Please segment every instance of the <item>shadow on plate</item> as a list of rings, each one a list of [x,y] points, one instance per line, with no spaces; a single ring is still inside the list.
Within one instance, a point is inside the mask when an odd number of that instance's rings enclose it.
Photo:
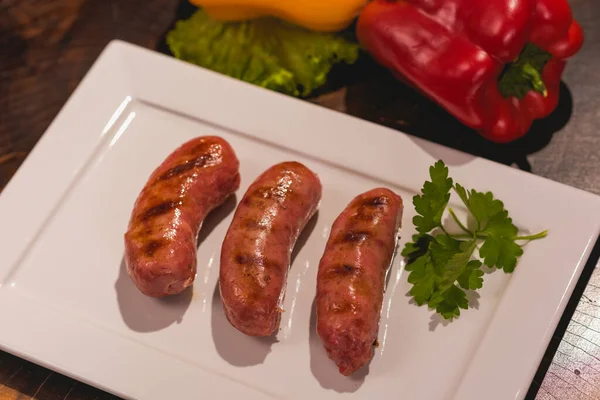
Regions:
[[[230,324],[225,315],[220,295],[218,282],[214,290],[212,302],[212,308],[211,327],[213,340],[217,351],[221,357],[231,365],[239,367],[245,367],[262,364],[271,350],[272,345],[277,342],[277,338],[274,336],[264,338],[248,336],[239,331]]]
[[[319,210],[317,210],[310,220],[309,220],[297,239],[296,243],[292,252],[291,259],[291,265],[293,265],[299,253],[304,247],[311,236],[318,222],[319,216]],[[315,261],[318,262],[318,260]]]
[[[229,216],[236,209],[237,203],[237,195],[233,194],[225,200],[223,204],[218,207],[205,218],[198,236],[197,247],[212,233],[216,226]]]
[[[190,304],[192,299],[192,287],[177,295],[160,299],[153,298],[145,295],[140,292],[128,275],[124,258],[120,266],[118,278],[115,285],[120,312],[124,322],[132,330],[138,332],[151,332],[161,330],[169,326],[174,323],[181,323],[184,315]]]
[[[130,329],[139,332],[149,332],[161,330],[176,322],[180,324],[192,300],[193,292],[193,285],[180,294],[160,299],[148,297],[140,292],[128,275],[124,259],[122,259],[117,280],[115,286],[120,312],[124,322]],[[213,231],[215,227],[235,209],[236,203],[236,196],[230,196],[223,204],[208,215],[203,224],[199,233],[198,240],[198,245]]]
[[[460,316],[453,320],[448,320],[438,313],[433,310],[430,310],[432,313],[429,324],[429,331],[433,332],[440,326],[445,327],[452,323],[459,323]],[[469,310],[460,309],[461,315],[466,312],[472,309],[478,310],[480,305],[479,300],[480,296],[477,292],[470,290],[465,290],[466,296],[469,303]],[[412,299],[412,304],[416,304]]]
[[[340,374],[334,362],[328,356],[322,342],[317,333],[316,328],[316,304],[313,299],[311,310],[309,329],[310,367],[313,375],[318,381],[323,388],[333,390],[339,393],[352,393],[357,391],[363,384],[369,372],[369,364],[362,368],[350,377],[346,377]]]
[[[448,326],[451,322],[451,321],[446,319],[442,316],[439,314],[434,312],[431,316],[429,324],[429,330],[430,332],[434,332],[440,325],[444,327]]]

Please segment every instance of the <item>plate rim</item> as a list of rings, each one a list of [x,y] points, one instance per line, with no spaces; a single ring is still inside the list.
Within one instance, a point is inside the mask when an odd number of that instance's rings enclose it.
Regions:
[[[114,40],[108,44],[0,195],[0,219],[5,217],[16,222],[16,218],[9,216],[18,208],[26,209],[31,200],[22,203],[20,196],[28,186],[34,184],[43,192],[52,193],[44,204],[28,215],[25,222],[15,228],[10,237],[0,230],[0,238],[9,240],[9,265],[17,268],[20,255],[36,238],[34,232],[52,216],[52,210],[60,205],[61,197],[80,172],[90,155],[103,139],[104,135],[80,135],[74,144],[85,150],[59,160],[42,174],[37,168],[50,150],[61,149],[57,142],[75,128],[69,126],[74,119],[84,126],[106,121],[106,115],[117,115],[112,121],[117,122],[123,115],[114,113],[115,105],[134,98],[229,127],[242,133],[272,143],[278,132],[273,128],[265,128],[265,123],[248,117],[231,121],[224,107],[228,99],[224,93],[200,95],[199,103],[191,104],[183,97],[163,96],[180,76],[154,84],[149,84],[159,70],[177,69],[182,76],[193,75],[200,81],[210,81],[213,87],[228,86],[238,90],[241,98],[271,101],[276,99],[283,109],[311,116],[310,126],[323,121],[333,122],[340,131],[347,129],[344,139],[354,146],[360,145],[365,130],[379,131],[381,139],[428,154],[419,153],[414,157],[432,157],[431,153],[444,152],[467,162],[450,166],[452,176],[468,176],[475,165],[499,171],[524,183],[535,182],[540,193],[558,192],[559,201],[574,199],[581,202],[579,209],[600,212],[600,196],[434,143],[339,112],[257,87],[120,40]],[[515,287],[512,279],[472,360],[453,398],[464,400],[481,398],[481,386],[489,390],[491,382],[499,389],[493,393],[494,399],[523,398],[526,392],[600,232],[600,222],[586,222],[585,232],[579,234],[587,239],[578,253],[579,260],[560,281],[561,293],[554,293],[556,306],[548,312],[542,329],[538,325],[538,345],[526,354],[525,368],[516,368],[500,382],[497,374],[480,372],[488,357],[495,354],[488,332],[508,321],[505,299]],[[0,331],[0,348],[11,353],[122,397],[158,394],[145,391],[132,393],[131,389],[103,378],[102,371],[86,371],[85,360],[61,356],[61,352],[45,350],[34,343],[38,336],[24,340],[18,328]],[[5,306],[18,297],[3,284],[5,277],[0,284],[0,306],[13,320],[9,325],[24,327],[36,322]],[[357,161],[346,155],[335,154],[335,163],[352,169],[357,163],[363,171],[368,160],[373,161],[374,151],[365,148],[365,157]],[[285,136],[285,148],[302,149],[302,138]],[[57,178],[52,187],[43,183],[43,176],[51,171]],[[425,179],[423,173],[409,178],[411,187]],[[384,180],[395,180],[393,172],[381,169]],[[410,167],[411,160],[398,160],[399,168]],[[0,265],[0,277],[10,275],[10,269]],[[335,133],[323,139],[330,146],[334,146]],[[96,90],[101,89],[108,96],[98,101]],[[270,395],[255,389],[252,395],[262,398]],[[93,112],[86,111],[85,107],[93,99],[95,104]],[[56,339],[60,338],[61,327],[55,333],[43,332]],[[241,392],[246,388],[233,385],[231,390]],[[285,127],[284,115],[275,123]],[[233,101],[235,109],[239,109],[242,100]],[[391,150],[382,159],[393,157]],[[86,115],[84,120],[76,115],[82,112]],[[162,358],[156,353],[155,360]]]

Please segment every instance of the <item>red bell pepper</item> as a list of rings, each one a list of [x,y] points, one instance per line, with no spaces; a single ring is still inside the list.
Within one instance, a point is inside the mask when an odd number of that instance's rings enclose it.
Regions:
[[[583,33],[579,24],[574,20],[567,0],[374,0],[363,9],[357,24],[357,35],[363,47],[380,63],[438,103],[463,123],[477,130],[485,137],[495,142],[506,143],[523,136],[530,128],[534,120],[548,116],[558,105],[560,79],[567,59],[579,51],[583,42]]]

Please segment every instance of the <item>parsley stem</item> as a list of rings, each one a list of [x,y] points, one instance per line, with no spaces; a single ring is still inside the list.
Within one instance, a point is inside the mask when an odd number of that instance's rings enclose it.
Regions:
[[[547,236],[548,232],[547,230],[533,235],[523,236],[518,236],[513,239],[515,240],[524,240],[529,241],[543,238]]]
[[[484,234],[479,234],[479,233],[476,235],[466,235],[468,234],[460,235],[454,235],[453,238],[460,239],[484,239],[488,238],[488,235]]]
[[[474,235],[473,232],[472,232],[464,225],[462,223],[458,218],[453,209],[451,208],[449,208],[449,212],[452,217],[454,220],[463,231],[470,235],[471,239]]]
[[[513,240],[526,241],[530,241],[534,240],[541,239],[547,236],[548,232],[547,230],[533,235],[521,236],[516,236],[511,239]],[[482,233],[477,233],[475,236],[474,234],[456,235],[452,236],[457,239],[473,239],[474,237],[478,239],[486,239],[490,235]]]

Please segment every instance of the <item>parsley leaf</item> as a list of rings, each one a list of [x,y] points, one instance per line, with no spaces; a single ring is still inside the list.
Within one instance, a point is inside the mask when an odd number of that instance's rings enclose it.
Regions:
[[[495,215],[503,210],[504,206],[502,202],[493,198],[493,194],[490,192],[484,193],[475,191],[475,190],[468,191],[459,184],[456,184],[454,188],[457,193],[467,208],[471,212],[477,223],[477,229],[479,230],[486,226],[489,220]]]
[[[515,238],[518,233],[518,228],[512,223],[512,219],[508,215],[508,211],[502,209],[501,211],[491,216],[486,226],[482,231],[492,236],[512,238]]]
[[[470,260],[463,271],[457,280],[459,284],[463,289],[467,289],[474,290],[482,288],[483,284],[483,278],[484,272],[480,268],[483,264],[478,260]]]
[[[513,272],[517,264],[517,260],[523,253],[522,248],[515,242],[518,231],[517,227],[512,223],[512,219],[508,217],[508,213],[505,209],[491,217],[486,227],[483,231],[487,236],[479,252],[484,261],[487,266],[502,269],[506,272]]]
[[[517,263],[517,259],[523,254],[521,247],[514,242],[518,232],[517,227],[512,223],[512,219],[508,217],[508,213],[504,208],[503,203],[499,200],[495,199],[491,192],[482,193],[475,190],[468,191],[460,185],[456,183],[455,190],[473,216],[477,224],[477,231],[485,240],[479,252],[484,261],[487,266],[502,269],[506,272],[513,272]]]
[[[408,258],[408,263],[405,269],[410,272],[408,281],[414,285],[410,292],[419,306],[427,303],[433,292],[436,280],[432,262],[429,252],[430,243],[433,241],[433,237],[427,234],[413,235],[413,242],[406,244],[402,252],[403,256]]]
[[[431,235],[427,234],[412,235],[413,242],[408,242],[402,251],[401,255],[407,258],[407,263],[410,264],[418,258],[427,253],[430,243],[434,239]]]
[[[468,301],[464,291],[455,285],[452,285],[449,289],[440,294],[436,294],[436,298],[431,300],[435,305],[436,312],[440,313],[445,319],[451,319],[460,316],[460,308],[468,309]]]
[[[413,222],[418,232],[424,233],[428,232],[437,227],[441,226],[441,221],[443,213],[450,198],[450,193],[453,183],[452,179],[448,177],[448,169],[442,161],[439,161],[429,169],[431,181],[426,181],[423,186],[422,191],[422,195],[418,195],[413,198],[413,203],[418,214],[413,218]]]
[[[428,255],[423,255],[410,264],[410,270],[407,266],[407,269],[411,272],[408,278],[408,282],[414,285],[410,291],[410,293],[414,298],[415,302],[420,306],[427,303],[430,299],[435,290],[436,277],[431,259]]]
[[[454,255],[460,251],[460,241],[443,234],[441,234],[436,236],[435,241],[432,242],[431,247],[431,256],[434,262],[434,265],[436,265],[441,276],[446,265]]]
[[[463,273],[476,247],[476,243],[475,239],[470,241],[461,241],[459,247],[459,251],[452,255],[443,267],[443,273],[439,275],[441,276],[438,286],[439,291],[444,291],[449,289]],[[438,272],[440,269],[438,265]]]
[[[518,229],[513,223],[503,203],[490,192],[479,192],[475,190],[469,190],[452,180],[448,175],[448,169],[441,159],[431,167],[429,171],[431,180],[424,183],[421,194],[414,196],[413,201],[417,214],[412,220],[418,233],[412,237],[412,242],[406,244],[402,252],[407,261],[406,270],[410,272],[408,282],[413,285],[410,292],[418,306],[426,304],[448,320],[460,316],[460,309],[468,309],[469,305],[465,290],[482,289],[484,272],[480,269],[483,264],[503,270],[508,273],[513,272],[523,251],[516,242],[520,240],[533,240],[545,237],[546,231],[531,236],[518,236]],[[458,218],[451,209],[451,214],[466,235],[450,234],[442,224],[442,218],[449,201],[452,187],[462,201],[474,220],[476,225],[474,229],[467,228]],[[443,233],[432,236],[432,231],[439,227]],[[472,258],[477,254],[482,260]]]
[[[426,304],[448,318],[460,315],[459,308],[468,308],[468,302],[465,294],[461,288],[456,286],[455,282],[465,274],[472,275],[474,264],[469,262],[472,254],[476,247],[476,240],[466,241],[460,241],[443,234],[438,235],[434,238],[429,235],[422,234],[413,236],[413,242],[407,244],[402,253],[406,257],[413,260],[406,265],[406,270],[410,272],[408,282],[414,285],[410,292],[418,306]]]
[[[491,236],[486,239],[479,252],[481,257],[483,257],[485,264],[491,267],[495,266],[496,267],[503,270],[508,273],[513,272],[516,266],[518,257],[520,257],[523,253],[522,248],[512,240],[508,238]]]

